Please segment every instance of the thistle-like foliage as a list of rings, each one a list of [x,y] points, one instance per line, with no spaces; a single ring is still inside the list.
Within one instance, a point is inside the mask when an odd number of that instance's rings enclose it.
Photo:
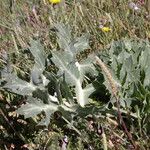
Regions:
[[[53,51],[52,54],[52,60],[57,67],[59,68],[58,75],[63,76],[64,74],[65,80],[70,86],[75,86],[75,90],[76,98],[78,102],[82,107],[86,105],[88,102],[88,98],[90,94],[94,91],[94,87],[93,89],[92,85],[89,85],[84,88],[82,86],[83,81],[86,74],[87,73],[92,73],[93,75],[95,74],[95,70],[93,65],[92,62],[92,58],[90,59],[88,59],[81,63],[78,62],[76,58],[76,54],[88,48],[89,48],[88,37],[88,35],[85,35],[78,38],[73,39],[71,38],[71,34],[68,28],[61,24],[58,24],[54,27],[56,27],[57,31],[58,42],[61,49],[65,50],[63,51]]]
[[[110,49],[106,52],[108,57],[100,56],[104,59],[102,60],[108,61],[104,58],[107,58],[109,62],[112,73],[119,91],[120,91],[121,106],[124,107],[130,107],[131,103],[137,100],[138,100],[138,104],[139,102],[145,107],[141,107],[143,112],[144,109],[142,108],[146,107],[145,111],[150,112],[150,109],[148,108],[150,101],[149,97],[150,91],[149,93],[150,85],[150,76],[149,78],[150,70],[150,45],[149,41],[144,41],[142,40],[140,41],[125,39],[124,40],[116,41],[112,42]],[[106,83],[106,88],[107,86],[109,90],[109,86]]]
[[[56,74],[45,71],[47,57],[42,46],[39,41],[31,40],[29,49],[33,56],[35,62],[33,68],[31,69],[30,82],[25,81],[19,78],[18,78],[16,74],[10,72],[4,74],[7,74],[6,78],[2,79],[7,83],[2,87],[12,92],[20,95],[27,96],[27,103],[21,106],[17,111],[20,114],[25,116],[25,118],[33,117],[41,113],[41,112],[45,112],[45,118],[43,118],[39,124],[48,126],[50,120],[50,116],[56,111],[62,111],[60,112],[68,117],[70,116],[70,113],[66,114],[68,111],[73,113],[76,109],[75,108],[76,103],[74,100],[75,98],[79,105],[80,106],[85,106],[88,102],[88,98],[90,94],[94,91],[92,84],[85,84],[83,89],[83,82],[87,73],[93,75],[96,73],[94,67],[92,63],[92,59],[87,58],[87,59],[79,63],[76,58],[77,54],[85,49],[89,48],[88,40],[88,36],[84,35],[78,38],[72,38],[69,28],[68,28],[62,24],[56,24],[58,42],[61,50],[57,51],[52,50],[52,58],[50,58],[58,69],[58,71]],[[55,85],[50,85],[52,83]],[[68,101],[70,103],[65,103]],[[7,68],[4,69],[7,70]]]

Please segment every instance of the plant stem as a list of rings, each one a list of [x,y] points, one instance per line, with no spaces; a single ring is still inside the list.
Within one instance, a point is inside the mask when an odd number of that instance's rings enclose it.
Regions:
[[[80,131],[71,124],[67,119],[62,116],[62,120],[63,118],[66,122],[67,123],[71,126],[71,128],[77,132],[80,136],[82,135]]]
[[[110,72],[106,65],[103,63],[99,57],[95,56],[96,61],[97,63],[101,68],[105,74],[107,78],[110,85],[112,91],[112,95],[115,97],[116,101],[116,102],[118,113],[119,122],[123,128],[128,138],[131,142],[135,149],[137,149],[137,146],[133,140],[132,137],[131,133],[129,132],[124,121],[123,120],[120,109],[120,101],[118,96],[117,95],[118,91],[116,85]]]
[[[102,141],[104,150],[107,150],[107,142],[106,135],[103,128],[102,129]]]

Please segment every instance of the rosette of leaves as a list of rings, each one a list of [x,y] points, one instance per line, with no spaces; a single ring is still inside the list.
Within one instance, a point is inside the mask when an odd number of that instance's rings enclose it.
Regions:
[[[51,60],[55,65],[58,69],[58,72],[54,73],[48,72],[46,70],[47,65],[46,61],[49,59],[45,53],[42,45],[37,41],[31,40],[29,49],[34,57],[34,65],[31,69],[30,82],[20,79],[18,76],[7,69],[7,65],[1,72],[3,79],[6,83],[3,88],[8,90],[14,93],[27,97],[27,102],[18,109],[17,112],[18,113],[25,116],[25,118],[34,117],[42,112],[46,113],[45,114],[45,119],[44,117],[38,125],[44,125],[48,126],[51,116],[54,112],[59,111],[66,117],[71,117],[70,113],[75,113],[77,103],[83,107],[88,103],[88,98],[90,94],[94,91],[92,84],[89,84],[89,80],[85,85],[85,78],[87,73],[91,73],[92,75],[96,72],[92,63],[92,59],[87,58],[87,59],[79,63],[76,58],[77,53],[81,52],[85,49],[89,48],[88,42],[89,42],[87,34],[82,36],[74,39],[72,39],[71,34],[69,28],[62,24],[56,24],[55,27],[57,31],[57,36],[59,45],[61,50],[57,51],[52,50],[52,55]]]
[[[137,112],[136,116],[138,117],[141,122],[141,126],[148,126],[147,122],[149,118],[150,110],[150,76],[149,78],[150,72],[150,42],[145,40],[146,41],[140,40],[131,40],[126,39],[118,41],[113,41],[109,49],[107,49],[105,53],[101,54],[101,57],[108,65],[109,66],[119,91],[120,101],[121,107],[128,110],[129,109],[134,112],[136,111]],[[110,90],[108,85],[106,82],[106,87]]]

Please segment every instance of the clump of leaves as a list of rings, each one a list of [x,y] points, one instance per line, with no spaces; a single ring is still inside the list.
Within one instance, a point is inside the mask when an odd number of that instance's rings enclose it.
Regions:
[[[149,132],[150,126],[148,125],[150,113],[150,80],[149,76],[150,72],[150,53],[149,48],[150,50],[150,45],[149,41],[138,40],[134,40],[122,39],[124,40],[117,41],[113,41],[109,49],[106,50],[101,56],[102,59],[107,63],[111,70],[113,75],[114,80],[115,78],[115,83],[118,88],[120,100],[120,104],[122,109],[122,112],[130,113],[130,115],[135,117],[138,123],[138,131],[140,128],[140,134],[144,134]],[[108,85],[109,84],[105,82],[106,87],[110,90]],[[114,102],[113,97],[111,101],[113,104]],[[133,123],[130,119],[133,125],[134,124],[134,120]]]
[[[34,118],[40,114],[43,115],[37,125],[48,126],[52,116],[55,113],[68,124],[68,128],[73,129],[80,137],[79,139],[84,141],[81,133],[73,124],[77,124],[72,117],[76,116],[80,116],[81,118],[85,118],[90,114],[95,117],[101,117],[102,114],[110,113],[115,116],[117,111],[113,97],[104,107],[99,107],[96,103],[92,104],[89,104],[89,97],[95,90],[92,83],[86,74],[90,74],[91,76],[98,77],[95,69],[93,56],[83,59],[85,60],[78,61],[77,56],[80,53],[89,48],[89,44],[88,35],[83,35],[80,37],[72,38],[70,29],[62,24],[56,24],[55,27],[58,42],[60,49],[51,51],[51,56],[46,55],[42,46],[39,41],[31,40],[29,49],[33,56],[35,62],[33,68],[31,68],[30,80],[29,82],[21,79],[14,73],[12,71],[11,65],[6,60],[6,66],[1,72],[2,79],[0,83],[4,84],[2,88],[25,97],[27,101],[16,112],[28,118],[32,117]],[[134,40],[124,40],[118,41],[112,43],[110,48],[103,53],[100,56],[110,67],[113,76],[111,77],[114,81],[116,85],[120,101],[121,111],[125,116],[129,115],[131,119],[131,123],[138,122],[138,128],[140,128],[140,134],[145,135],[149,130],[148,124],[150,111],[149,108],[150,101],[149,96],[150,95],[149,88],[150,81],[148,75],[150,72],[149,62],[150,54],[148,50],[150,46],[149,41],[144,41],[138,42]],[[112,94],[111,87],[107,77],[104,74],[105,80],[105,85]],[[48,65],[54,65],[57,69],[53,72],[47,71]],[[108,107],[111,102],[114,107]],[[132,129],[133,133],[136,129]]]
[[[40,121],[39,125],[44,125],[48,126],[51,116],[54,112],[59,111],[64,115],[68,112],[72,112],[65,115],[71,117],[71,113],[75,113],[78,105],[84,107],[88,102],[88,98],[90,94],[94,91],[94,87],[87,82],[86,74],[89,73],[93,74],[96,73],[95,69],[92,63],[92,59],[87,58],[79,63],[77,59],[76,60],[76,55],[81,52],[88,48],[89,48],[88,39],[88,35],[84,35],[73,39],[71,36],[71,33],[68,27],[67,27],[62,24],[57,24],[55,25],[58,42],[60,49],[59,51],[53,50],[52,53],[52,57],[49,59],[45,53],[42,45],[37,41],[31,40],[29,49],[33,56],[35,62],[33,68],[31,68],[30,82],[21,79],[15,74],[11,71],[8,71],[8,65],[3,69],[1,73],[3,80],[7,83],[2,87],[14,93],[27,97],[27,103],[21,106],[16,112],[26,117],[24,118],[34,117],[42,112],[46,113],[45,114],[45,118]],[[58,68],[57,72],[53,73],[46,70],[47,65],[51,62]]]

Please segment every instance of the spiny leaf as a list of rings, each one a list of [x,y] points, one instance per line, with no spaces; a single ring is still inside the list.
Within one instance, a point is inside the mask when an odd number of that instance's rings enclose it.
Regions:
[[[41,101],[38,99],[31,97],[29,97],[29,103],[26,104],[21,106],[17,111],[17,113],[18,113],[25,116],[25,118],[35,117],[35,116],[39,114],[43,111],[44,111],[46,116],[45,119],[43,119],[41,123],[40,124],[40,125],[44,125],[48,126],[49,122],[50,122],[50,118],[51,114],[58,110],[58,105],[57,105],[53,103],[45,104]]]
[[[58,75],[64,77],[67,84],[68,84],[71,86],[75,86],[75,92],[78,103],[82,106],[83,106],[88,103],[88,97],[91,93],[94,90],[89,90],[89,93],[87,92],[88,90],[84,90],[82,87],[82,83],[86,74],[87,73],[91,73],[91,74],[95,72],[93,64],[89,61],[80,63],[75,58],[77,53],[82,51],[85,49],[89,48],[89,40],[88,35],[84,35],[78,38],[71,38],[71,33],[68,27],[67,27],[62,24],[56,24],[55,26],[57,30],[57,32],[58,42],[61,48],[65,50],[63,51],[53,51],[52,54],[52,60],[57,67],[59,68]]]
[[[72,45],[70,44],[71,42],[71,34],[68,26],[63,25],[65,24],[57,23],[59,24],[55,24],[55,28],[57,29],[57,37],[58,37],[57,41],[59,44],[60,48],[66,51],[69,51],[67,52],[73,56],[73,54],[71,50]]]
[[[85,50],[85,49],[89,49],[90,48],[89,43],[89,34],[85,34],[80,37],[76,38],[76,41],[74,45],[76,52],[76,54]]]
[[[36,90],[37,87],[31,83],[25,81],[17,77],[17,75],[12,74],[8,77],[7,78],[7,82],[3,88],[5,88],[11,91],[12,92],[13,92],[20,95],[32,95],[32,92]]]
[[[70,108],[64,105],[58,105],[57,103],[53,103],[50,101],[49,100],[49,104],[45,104],[39,99],[31,97],[28,97],[28,103],[25,103],[27,104],[21,106],[17,111],[17,113],[25,116],[25,118],[27,118],[34,117],[42,112],[46,113],[45,114],[45,119],[44,117],[38,125],[43,125],[48,126],[50,122],[50,118],[52,114],[56,111],[62,110],[60,111],[64,113],[66,112],[64,111],[75,112],[75,111],[76,108]],[[52,95],[51,97],[53,97]]]
[[[80,37],[76,38],[75,39],[71,37],[71,34],[69,26],[67,26],[63,24],[58,23],[60,24],[55,24],[55,26],[57,30],[57,34],[58,40],[57,40],[59,44],[60,48],[61,48],[66,51],[73,57],[75,57],[76,54],[83,51],[84,50],[90,48],[89,45],[89,34],[85,34]]]
[[[68,84],[72,86],[75,85],[75,91],[78,103],[82,106],[83,106],[88,103],[88,98],[87,94],[82,87],[82,83],[84,78],[84,75],[89,72],[92,72],[94,73],[93,68],[94,67],[92,63],[87,64],[82,63],[82,65],[81,65],[77,62],[74,63],[74,61],[70,62],[72,60],[70,59],[69,61],[69,54],[65,52],[52,52],[53,58],[52,56],[52,60],[59,69],[58,74],[63,76],[64,74],[65,80]],[[92,68],[92,71],[91,70]]]
[[[73,100],[73,96],[71,92],[71,88],[69,88],[69,87],[65,80],[65,77],[63,77],[63,81],[61,83],[61,88],[62,94],[70,104],[74,104]]]
[[[42,82],[41,76],[45,68],[46,55],[45,54],[43,46],[41,45],[39,41],[37,41],[31,40],[31,45],[30,50],[35,59],[35,62],[34,66],[31,71],[31,80],[34,84],[38,85],[37,84],[43,83]]]
[[[31,81],[36,85],[40,84],[41,82],[42,84],[41,74],[42,76],[43,70],[44,69],[40,68],[39,64],[36,63],[32,69],[31,72]]]
[[[41,45],[39,41],[31,40],[30,44],[31,42],[31,45],[30,50],[35,59],[35,63],[37,63],[41,70],[44,70],[45,66],[46,55],[45,54],[43,46]]]
[[[149,76],[150,72],[150,54],[149,47],[150,49],[150,44],[148,41],[124,40],[119,40],[121,41],[116,41],[112,43],[110,50],[108,50],[109,56],[111,59],[110,61],[111,69],[116,78],[121,84],[120,90],[121,90],[123,96],[122,99],[124,98],[127,99],[132,97],[132,99],[139,99],[140,101],[144,100],[145,95],[146,93],[142,91],[144,91],[148,88],[150,84],[150,80]],[[124,108],[125,106],[122,102],[121,104]],[[132,103],[128,103],[128,108],[129,106]],[[106,83],[106,87],[108,87],[109,89],[109,87]]]
[[[141,68],[145,73],[144,86],[149,86],[150,84],[150,80],[149,76],[150,72],[150,45],[148,42],[147,44],[146,42],[144,51],[141,52],[141,56],[139,57],[139,61]]]
[[[53,58],[52,56],[52,60],[59,69],[59,70],[58,74],[61,75],[63,75],[64,73],[66,82],[72,85],[75,85],[76,80],[79,78],[79,73],[77,68],[73,62],[72,63],[70,59],[69,61],[69,54],[68,54],[65,52],[52,52]]]
[[[94,64],[93,64],[95,60],[94,59],[92,55],[90,56],[85,60],[81,61],[79,65],[80,71],[80,73],[81,71],[83,75],[90,74],[92,76],[96,76],[97,74],[96,68],[95,68]]]

